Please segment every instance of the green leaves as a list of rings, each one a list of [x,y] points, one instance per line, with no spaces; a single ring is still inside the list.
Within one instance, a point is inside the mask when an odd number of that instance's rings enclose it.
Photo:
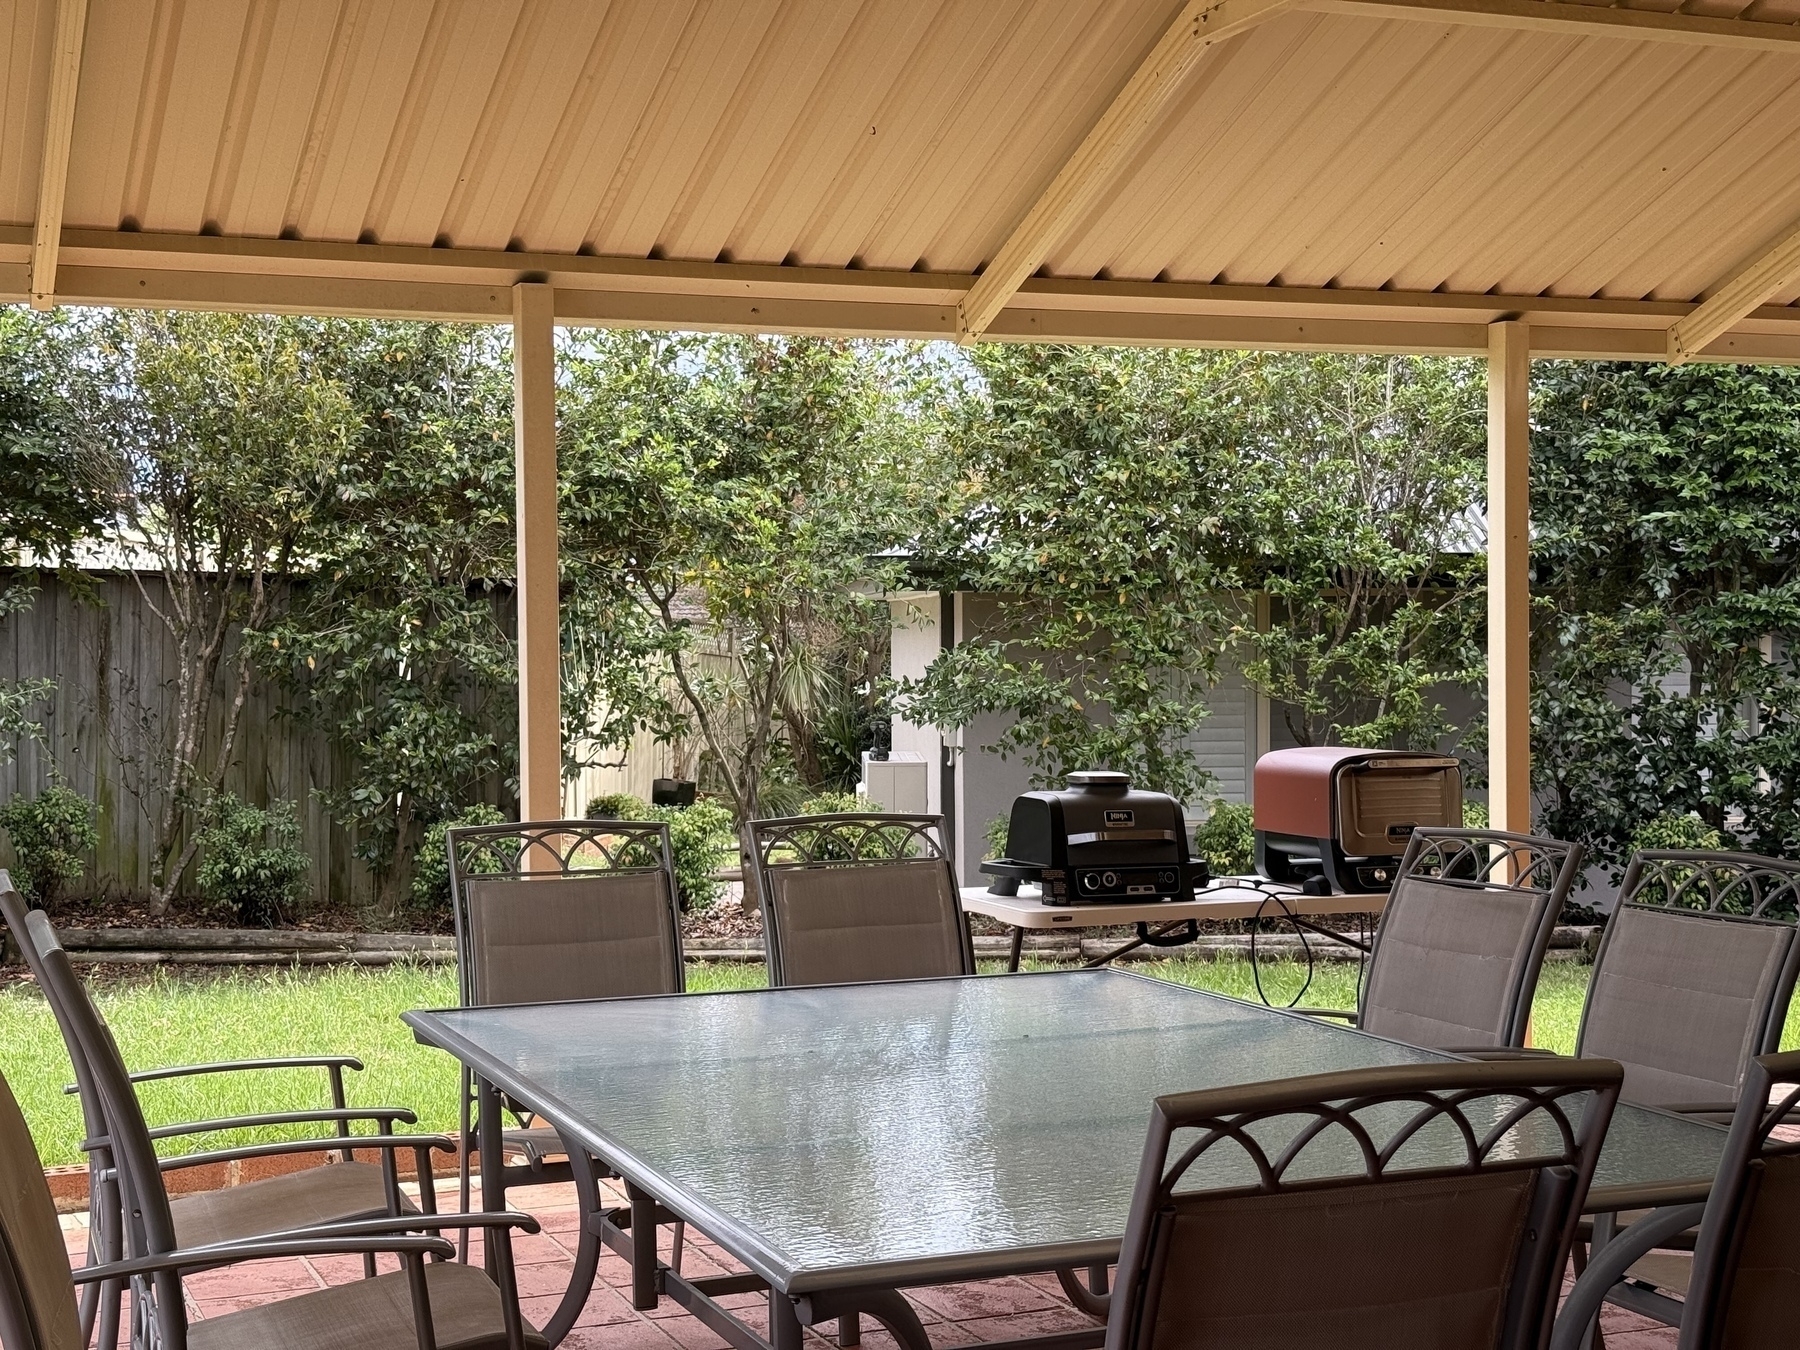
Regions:
[[[1784,368],[1541,363],[1534,379],[1533,494],[1534,643],[1540,672],[1533,701],[1537,788],[1548,798],[1547,826],[1582,841],[1618,870],[1641,833],[1667,818],[1694,817],[1733,846],[1784,854],[1800,846],[1800,688],[1789,653],[1800,630],[1800,402],[1800,374]]]

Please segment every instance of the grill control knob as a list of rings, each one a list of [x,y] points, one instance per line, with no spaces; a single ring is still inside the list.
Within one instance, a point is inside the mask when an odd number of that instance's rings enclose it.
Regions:
[[[1087,890],[1092,890],[1096,888],[1098,884],[1096,876],[1092,873],[1083,874],[1082,883]]]
[[[1101,879],[1104,885],[1110,889],[1118,884],[1118,877],[1116,873],[1109,871],[1103,874]]]
[[[1172,886],[1175,882],[1175,877],[1173,873],[1168,871],[1161,871],[1158,875],[1158,881],[1160,885],[1167,886]]]

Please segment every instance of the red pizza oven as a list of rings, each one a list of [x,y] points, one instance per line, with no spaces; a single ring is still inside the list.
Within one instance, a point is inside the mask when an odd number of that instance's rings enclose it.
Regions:
[[[1311,893],[1377,893],[1388,891],[1413,829],[1423,826],[1456,827],[1462,824],[1462,784],[1459,760],[1436,753],[1327,747],[1307,747],[1273,751],[1260,757],[1254,769],[1253,810],[1256,870],[1268,880],[1298,884]]]

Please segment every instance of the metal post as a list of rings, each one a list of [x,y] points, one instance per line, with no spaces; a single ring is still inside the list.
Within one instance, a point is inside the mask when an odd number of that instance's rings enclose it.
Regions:
[[[1531,827],[1530,764],[1530,724],[1528,470],[1529,431],[1528,408],[1530,355],[1528,325],[1521,321],[1503,321],[1489,325],[1488,404],[1488,677],[1490,817],[1493,828],[1529,834]]]
[[[517,548],[521,820],[562,819],[556,438],[553,287],[544,283],[521,283],[513,286],[513,330]]]

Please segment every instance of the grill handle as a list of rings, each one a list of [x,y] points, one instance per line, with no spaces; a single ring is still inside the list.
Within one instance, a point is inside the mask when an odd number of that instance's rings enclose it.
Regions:
[[[1177,842],[1180,837],[1175,831],[1146,829],[1142,830],[1115,830],[1068,834],[1066,842],[1070,846],[1129,841]]]

